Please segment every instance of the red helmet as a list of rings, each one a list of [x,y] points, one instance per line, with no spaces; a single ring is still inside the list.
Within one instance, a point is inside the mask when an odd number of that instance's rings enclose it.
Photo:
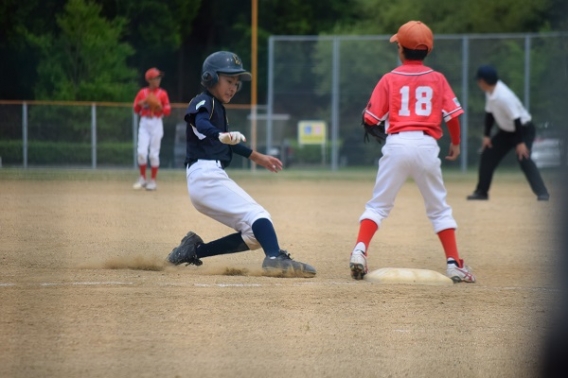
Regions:
[[[146,71],[145,76],[146,81],[159,77],[163,77],[164,75],[164,73],[156,68],[154,67],[155,68],[151,68]]]

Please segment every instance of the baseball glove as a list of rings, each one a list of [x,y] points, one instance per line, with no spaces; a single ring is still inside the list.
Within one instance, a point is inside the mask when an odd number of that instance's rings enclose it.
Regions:
[[[161,109],[161,103],[159,99],[152,93],[149,93],[147,97],[146,96],[146,101],[150,110],[155,111]]]
[[[385,125],[384,121],[377,125],[370,125],[366,124],[363,119],[362,124],[365,132],[364,137],[364,142],[366,143],[370,141],[370,136],[374,138],[381,145],[385,140],[387,136],[385,129]]]

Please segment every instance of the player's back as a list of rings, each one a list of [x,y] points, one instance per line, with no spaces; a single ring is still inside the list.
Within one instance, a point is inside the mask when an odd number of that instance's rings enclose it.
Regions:
[[[374,124],[384,120],[387,125],[387,130],[389,134],[405,131],[422,131],[438,140],[442,135],[441,122],[443,117],[446,122],[460,115],[463,111],[456,97],[444,76],[430,68],[423,65],[421,61],[405,61],[402,65],[383,76],[375,88],[365,110],[365,120],[370,124]]]
[[[420,125],[433,126],[441,124],[445,89],[447,83],[443,75],[426,66],[404,65],[388,73],[389,100],[389,122],[391,126]]]

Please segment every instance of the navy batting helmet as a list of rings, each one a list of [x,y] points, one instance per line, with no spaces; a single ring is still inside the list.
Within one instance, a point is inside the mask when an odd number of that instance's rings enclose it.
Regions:
[[[219,51],[208,56],[203,63],[201,79],[201,83],[204,87],[209,88],[215,85],[219,79],[218,74],[224,74],[232,76],[240,76],[241,81],[251,81],[251,74],[244,69],[242,65],[242,62],[236,54],[226,51]]]

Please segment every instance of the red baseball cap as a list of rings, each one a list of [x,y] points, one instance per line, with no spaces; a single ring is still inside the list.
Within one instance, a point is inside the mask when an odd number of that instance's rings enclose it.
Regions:
[[[163,77],[164,75],[164,73],[156,68],[154,67],[155,68],[151,68],[146,71],[145,76],[146,81],[159,77]]]
[[[400,27],[397,33],[390,38],[390,42],[397,42],[402,46],[408,49],[415,50],[428,50],[429,53],[433,48],[433,34],[430,28],[425,24],[420,21],[409,21]]]

